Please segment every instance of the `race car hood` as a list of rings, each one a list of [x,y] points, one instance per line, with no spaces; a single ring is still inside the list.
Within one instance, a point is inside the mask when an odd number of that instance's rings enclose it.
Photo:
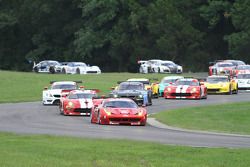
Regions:
[[[221,82],[217,83],[205,83],[205,86],[208,88],[217,88],[228,87],[229,83],[227,82]]]
[[[139,113],[139,109],[135,108],[106,108],[106,111],[111,112],[111,114],[116,115],[135,115]]]
[[[117,94],[119,96],[136,96],[141,95],[145,93],[145,91],[135,90],[118,90],[120,91],[115,91],[114,94]]]
[[[238,84],[250,84],[250,79],[239,79],[237,80]]]
[[[47,93],[53,95],[61,95],[62,89],[51,89],[49,90],[45,90],[42,92]]]
[[[90,66],[86,68],[86,71],[100,71],[100,68],[97,66]]]
[[[91,108],[93,106],[93,102],[92,99],[76,99],[72,100],[69,101],[73,102],[77,107],[78,105],[77,109],[78,107],[81,108]]]
[[[198,88],[198,86],[183,85],[178,85],[180,86],[171,86],[167,88],[171,88],[171,91],[173,91],[177,93],[184,93],[189,92],[194,88]]]

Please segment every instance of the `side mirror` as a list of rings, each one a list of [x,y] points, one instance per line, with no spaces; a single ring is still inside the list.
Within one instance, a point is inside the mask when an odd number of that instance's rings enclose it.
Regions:
[[[44,87],[44,90],[48,90],[48,87]]]
[[[115,90],[115,87],[112,87],[109,89],[114,90]]]

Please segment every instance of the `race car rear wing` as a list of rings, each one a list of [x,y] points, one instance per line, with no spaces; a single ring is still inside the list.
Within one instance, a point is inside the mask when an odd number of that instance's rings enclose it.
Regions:
[[[50,81],[50,84],[53,84],[55,82],[61,82],[59,81]],[[81,81],[73,81],[71,82],[80,83],[84,83]]]
[[[136,62],[139,64],[143,64],[149,61],[144,60],[140,60]]]

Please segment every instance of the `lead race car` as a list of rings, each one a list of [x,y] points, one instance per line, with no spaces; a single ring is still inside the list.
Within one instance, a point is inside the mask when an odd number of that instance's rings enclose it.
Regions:
[[[42,93],[42,103],[45,105],[56,105],[60,103],[60,99],[62,95],[62,93],[65,94],[70,91],[72,90],[79,89],[78,83],[82,83],[82,81],[51,81],[50,84],[52,84],[48,87],[45,87]]]
[[[167,99],[202,99],[207,99],[207,89],[201,81],[200,83],[198,79],[188,78],[181,78],[183,79],[178,79],[175,83],[164,88],[164,98]]]
[[[61,96],[59,107],[60,113],[63,115],[79,115],[90,116],[92,107],[93,107],[93,98],[97,97],[97,91],[95,90],[73,90],[68,93],[68,95]]]
[[[147,111],[145,107],[139,107],[133,100],[126,98],[110,98],[106,99],[97,99],[98,103],[97,101],[92,109],[91,114],[91,123],[106,124],[119,124],[140,125],[145,125],[147,120]]]

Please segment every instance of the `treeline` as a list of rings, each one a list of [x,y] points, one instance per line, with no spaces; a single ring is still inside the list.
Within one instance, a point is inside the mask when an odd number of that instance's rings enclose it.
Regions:
[[[0,0],[0,69],[30,71],[32,65],[31,61],[38,61],[48,59],[52,59],[62,61],[81,61],[100,66],[103,71],[127,71],[134,72],[138,70],[137,61],[158,58],[156,59],[172,60],[184,66],[184,70],[199,71],[207,70],[208,62],[218,59],[239,59],[250,63],[250,56],[248,55],[250,51],[250,0]]]

